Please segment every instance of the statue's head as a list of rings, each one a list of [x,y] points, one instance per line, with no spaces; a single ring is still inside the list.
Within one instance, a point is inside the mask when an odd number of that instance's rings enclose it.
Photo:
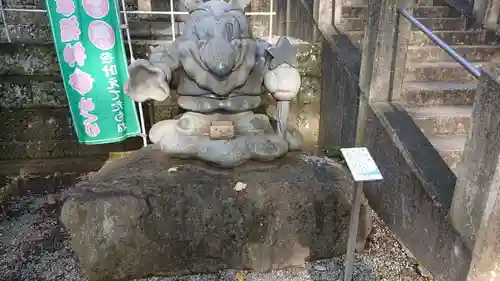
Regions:
[[[220,1],[220,0],[203,1],[197,0],[185,0],[184,4],[191,13],[185,24],[183,36],[184,40],[194,40],[197,44],[201,61],[206,69],[215,74],[223,77],[231,73],[237,65],[242,56],[242,41],[247,40],[252,38],[251,31],[248,20],[243,11],[244,7],[249,3],[245,0],[236,0],[230,3]]]

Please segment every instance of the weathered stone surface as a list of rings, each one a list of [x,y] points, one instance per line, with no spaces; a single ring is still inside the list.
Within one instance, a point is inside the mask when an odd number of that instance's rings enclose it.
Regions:
[[[404,76],[405,81],[412,81],[410,82],[419,81],[425,81],[423,82],[431,81],[452,82],[459,83],[476,82],[478,79],[471,75],[467,70],[462,67],[457,63],[453,62],[446,62],[430,63],[426,62],[418,63],[412,62],[407,64],[406,68],[405,77]],[[476,67],[480,67],[480,64],[475,64]]]
[[[0,160],[18,160],[41,159],[69,157],[102,156],[107,156],[109,152],[117,152],[126,150],[124,144],[120,143],[93,145],[88,145],[78,144],[76,140],[58,141],[53,141],[49,139],[34,140],[29,142],[0,142]]]
[[[439,46],[431,45],[429,46],[410,46],[408,49],[407,57],[409,61],[421,62],[444,61],[454,61],[456,60],[442,50]],[[454,51],[469,61],[488,61],[492,59],[498,51],[498,47],[486,45],[487,46],[479,45],[466,45],[462,46],[454,46]]]
[[[472,105],[476,94],[477,84],[475,83],[457,83],[435,82],[406,82],[399,102],[409,106],[420,106],[443,105],[460,105],[465,106]]]
[[[41,106],[50,106],[54,107],[65,106],[67,105],[67,100],[63,85],[61,81],[54,81],[56,77],[51,80],[39,80],[29,79],[33,77],[20,76],[15,79],[7,79],[3,77],[0,78],[0,91],[3,95],[0,95],[0,107],[13,109],[14,108]]]
[[[402,107],[387,103],[372,105],[366,117],[369,121],[365,132],[367,141],[366,145],[379,165],[385,180],[378,182],[367,182],[364,189],[367,198],[371,205],[415,256],[432,274],[435,280],[442,281],[463,281],[468,269],[471,253],[458,234],[454,229],[449,218],[449,209],[455,181],[454,175],[438,154],[436,150],[428,140],[413,123],[412,119]]]
[[[0,43],[0,75],[4,74],[15,75],[59,75],[60,72],[55,49],[52,43],[47,42],[45,43],[32,44],[6,43]],[[297,44],[297,66],[302,76],[307,76],[320,77],[320,60],[321,52],[320,47],[316,44]],[[165,42],[150,40],[134,40],[133,49],[135,58],[146,58],[149,54],[149,46],[155,46],[166,45]],[[157,27],[158,30],[164,30],[166,27]],[[128,45],[125,45],[126,51],[128,57]],[[150,37],[153,35],[144,35],[143,33],[142,37]]]
[[[456,30],[464,30],[466,26],[466,20],[463,18],[418,18],[418,20],[422,22],[422,24],[429,28],[433,30],[447,30],[451,29]],[[361,18],[345,18],[341,20],[346,31],[360,31],[364,30],[366,23],[367,19]],[[411,29],[417,30],[416,26]]]
[[[54,47],[51,43],[28,44],[8,43],[0,43],[0,75],[48,75],[59,76],[60,72],[56,51]],[[144,42],[140,42],[133,45],[134,55],[136,57],[146,57],[149,52],[148,46]],[[125,45],[126,54],[128,57],[128,45]]]
[[[296,98],[295,103],[304,105],[311,104],[319,104],[321,97],[320,98],[321,84],[320,86],[321,81],[319,77],[305,76],[301,76],[301,86],[298,93]]]
[[[306,76],[319,77],[321,76],[321,48],[320,44],[299,44],[297,50],[297,56],[298,68],[302,76]]]
[[[14,44],[1,44],[2,51],[0,53],[0,74],[4,75],[7,74],[27,74],[29,75],[34,74],[45,75],[52,74],[59,75],[59,68],[55,49],[50,45],[42,45],[38,46],[34,45]]]
[[[301,155],[290,155],[270,164],[248,162],[245,166],[232,170],[219,170],[194,161],[170,159],[154,145],[131,154],[128,158],[113,161],[107,164],[88,181],[80,183],[64,204],[61,219],[72,235],[72,245],[83,269],[90,281],[104,280],[108,281],[153,275],[175,275],[199,272],[214,272],[226,268],[247,268],[261,271],[303,264],[305,259],[314,259],[339,255],[345,253],[350,206],[351,186],[346,169],[326,159]],[[370,214],[363,204],[358,246],[362,247],[369,230]],[[241,192],[232,189],[238,181],[248,185]]]
[[[498,45],[499,40],[497,36],[491,35],[489,31],[475,29],[477,30],[433,30],[434,34],[450,45]],[[421,46],[428,45],[435,45],[425,34],[420,31],[412,31],[409,43],[411,45],[417,45]],[[364,31],[351,31],[346,33],[356,46],[361,46],[364,36]]]
[[[26,142],[30,141],[55,140],[75,140],[68,107],[56,108],[45,107],[47,108],[14,109],[10,110],[4,108],[0,113],[0,130],[3,134],[0,134],[0,141],[5,142],[9,142],[22,141]]]
[[[302,149],[306,151],[315,151],[318,140],[320,116],[320,106],[319,102],[307,104],[303,103],[295,103],[291,104],[290,111],[289,122],[290,126],[296,128],[302,137]],[[266,113],[276,119],[276,102],[270,101],[267,107]]]

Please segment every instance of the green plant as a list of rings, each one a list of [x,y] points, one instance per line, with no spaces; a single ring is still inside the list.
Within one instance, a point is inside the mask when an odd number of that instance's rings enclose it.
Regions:
[[[341,164],[346,165],[346,164],[345,160],[341,152],[339,147],[334,147],[336,148],[325,148],[321,150],[323,155],[327,157],[336,161]]]

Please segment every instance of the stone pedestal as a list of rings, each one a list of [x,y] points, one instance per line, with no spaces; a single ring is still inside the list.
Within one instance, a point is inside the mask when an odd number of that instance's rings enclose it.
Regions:
[[[170,159],[154,145],[135,152],[127,158],[112,161],[106,165],[87,182],[82,182],[66,200],[63,207],[61,219],[72,235],[72,245],[79,259],[81,267],[90,281],[104,280],[108,281],[156,275],[178,275],[194,273],[214,272],[227,268],[266,271],[272,269],[301,265],[308,259],[326,258],[345,254],[352,190],[348,172],[343,166],[323,158],[292,154],[268,164],[247,162],[244,166],[229,170],[214,168],[203,163],[190,160]],[[371,214],[363,204],[358,247],[362,248],[371,226]],[[238,182],[246,184],[234,188]]]

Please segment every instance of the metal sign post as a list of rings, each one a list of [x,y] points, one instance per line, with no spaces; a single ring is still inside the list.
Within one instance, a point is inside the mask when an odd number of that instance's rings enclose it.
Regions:
[[[375,162],[366,147],[356,147],[354,148],[350,148],[340,149],[355,181],[354,187],[349,230],[346,257],[344,263],[344,281],[352,281],[353,271],[353,267],[355,256],[355,249],[358,231],[359,219],[362,196],[363,181],[367,181],[382,180],[383,178]]]

